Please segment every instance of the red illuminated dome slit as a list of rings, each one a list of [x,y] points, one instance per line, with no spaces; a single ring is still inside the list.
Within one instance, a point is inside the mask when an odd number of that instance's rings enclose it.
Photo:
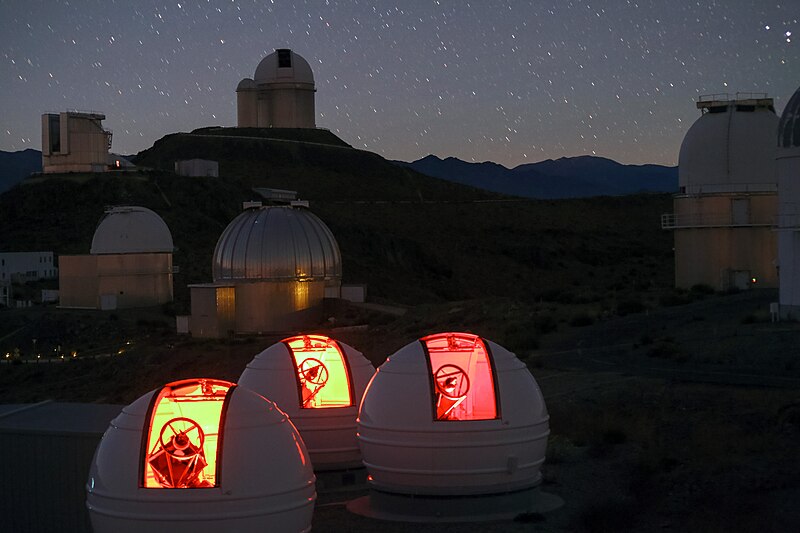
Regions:
[[[496,418],[498,413],[493,366],[490,353],[479,336],[463,333],[443,333],[429,336],[421,339],[427,355],[429,369],[431,373],[434,416],[436,420],[487,420]]]
[[[304,335],[287,339],[283,341],[291,353],[295,364],[301,408],[325,408],[348,407],[354,405],[352,395],[348,365],[337,343],[328,337],[316,335]]]

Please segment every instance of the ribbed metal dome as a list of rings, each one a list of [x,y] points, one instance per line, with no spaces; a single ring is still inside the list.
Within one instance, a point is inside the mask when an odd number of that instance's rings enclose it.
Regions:
[[[778,128],[778,147],[783,148],[800,147],[800,88],[798,88],[786,106],[781,116]]]
[[[338,245],[330,229],[316,216],[306,209],[283,206],[268,206],[245,211],[235,218],[223,232],[217,243],[213,258],[213,281],[240,280],[263,281],[291,280],[306,281],[314,280],[341,281],[341,257]]]
[[[97,226],[90,249],[90,254],[113,254],[173,252],[174,248],[172,237],[169,229],[161,217],[150,209],[138,206],[115,206],[107,209]]]

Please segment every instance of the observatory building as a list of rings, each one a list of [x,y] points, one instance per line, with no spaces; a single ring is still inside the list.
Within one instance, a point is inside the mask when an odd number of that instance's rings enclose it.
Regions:
[[[717,290],[744,289],[752,286],[777,287],[777,238],[774,228],[778,207],[774,141],[778,120],[773,107],[773,100],[764,94],[738,93],[733,99],[725,95],[702,96],[696,104],[702,115],[687,132],[680,149],[679,160],[679,192],[674,197],[674,213],[662,216],[662,228],[674,230],[675,270],[676,287],[685,289],[702,283]]]
[[[285,339],[261,352],[249,363],[239,379],[239,384],[273,400],[290,418],[305,442],[315,470],[343,469],[361,466],[361,455],[356,436],[357,411],[364,391],[375,370],[371,363],[357,350],[333,339],[318,335],[303,335]]]
[[[106,118],[104,114],[85,112],[64,112],[57,114],[42,114],[42,160],[44,173],[91,172],[106,172],[109,167],[109,152],[112,140],[112,132],[102,127],[102,121]]]
[[[225,381],[213,379],[191,379],[172,383],[146,394],[124,409],[111,423],[96,451],[86,486],[86,502],[94,531],[119,533],[149,531],[201,532],[231,531],[244,532],[277,531],[293,532],[310,531],[315,498],[315,479],[303,441],[284,413],[270,401],[247,389]]]
[[[278,49],[261,61],[257,67],[253,79],[245,78],[237,85],[237,127],[282,128],[315,128],[315,83],[310,65],[304,58],[288,49]]]
[[[317,217],[304,207],[274,205],[247,209],[234,219],[223,232],[218,241],[213,256],[213,283],[191,285],[191,314],[189,328],[192,336],[218,338],[231,333],[258,333],[292,331],[319,323],[322,318],[324,297],[340,297],[342,270],[339,247],[329,228]]]
[[[350,508],[356,512],[376,517],[415,520],[463,520],[465,516],[479,520],[508,518],[530,510],[536,502],[549,431],[549,418],[541,391],[526,366],[514,354],[483,338],[467,333],[442,333],[425,337],[406,346],[391,356],[378,369],[368,386],[361,404],[357,426],[360,444],[372,491],[369,500],[356,500]]]
[[[65,255],[59,257],[59,275],[60,307],[72,308],[101,309],[107,310],[159,305],[173,300],[173,242],[171,234],[163,219],[150,209],[136,206],[118,206],[107,209],[96,228],[89,255]]]
[[[798,88],[784,109],[778,127],[778,146],[776,159],[779,190],[779,273],[780,277],[779,292],[780,311],[783,317],[800,318],[800,88]]]

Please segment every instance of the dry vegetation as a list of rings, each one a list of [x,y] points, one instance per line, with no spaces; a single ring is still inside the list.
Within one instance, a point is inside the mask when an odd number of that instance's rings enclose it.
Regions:
[[[316,328],[358,348],[376,364],[410,341],[439,330],[475,331],[515,351],[530,366],[547,399],[552,429],[543,489],[561,496],[567,503],[559,511],[505,523],[413,526],[419,532],[494,531],[792,531],[800,521],[795,503],[800,496],[800,365],[796,361],[800,324],[771,324],[765,311],[776,291],[718,295],[701,286],[689,291],[672,291],[671,235],[658,229],[658,215],[670,209],[667,195],[558,201],[514,201],[424,177],[389,165],[377,156],[334,146],[323,148],[277,140],[244,138],[229,142],[170,136],[142,155],[142,163],[167,169],[175,157],[217,157],[226,179],[182,179],[158,169],[132,179],[50,180],[13,189],[0,197],[0,224],[4,229],[3,249],[52,249],[59,253],[85,252],[104,204],[133,203],[148,206],[163,215],[173,231],[181,274],[175,278],[177,303],[163,308],[109,313],[59,310],[52,307],[0,311],[0,355],[18,348],[22,358],[41,354],[66,353],[67,363],[0,365],[0,402],[14,403],[44,400],[126,403],[167,381],[201,375],[236,380],[249,360],[280,337],[245,337],[221,341],[198,341],[174,335],[173,313],[187,310],[186,284],[210,280],[210,255],[217,237],[255,185],[299,189],[339,238],[348,282],[368,282],[371,300],[408,309],[402,317],[340,303],[327,311],[336,320]],[[340,503],[360,492],[321,493],[314,531],[409,531],[408,524],[386,524],[348,514]],[[243,149],[259,155],[242,158]]]

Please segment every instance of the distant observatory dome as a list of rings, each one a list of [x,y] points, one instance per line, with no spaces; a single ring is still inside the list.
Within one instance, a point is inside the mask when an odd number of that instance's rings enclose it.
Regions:
[[[430,496],[434,506],[440,506],[443,497],[484,496],[513,493],[518,494],[539,485],[549,431],[549,418],[541,391],[527,367],[512,353],[492,342],[469,333],[442,333],[425,337],[406,346],[391,356],[379,368],[370,383],[362,401],[358,422],[359,440],[372,489],[381,494],[414,495],[413,500],[422,506],[420,497]],[[470,504],[478,507],[483,500],[472,498]],[[408,495],[393,502],[409,500]]]
[[[781,116],[778,129],[778,144],[779,148],[785,148],[800,147],[800,88],[794,94],[784,109]]]
[[[771,100],[764,95],[738,95],[734,100],[713,95],[710,99],[697,102],[703,113],[687,132],[681,146],[679,156],[679,182],[680,190],[687,193],[708,192],[732,192],[768,190],[774,191],[776,182],[775,167],[775,133],[778,123]]]
[[[236,90],[237,98],[237,126],[243,128],[247,127],[268,128],[316,128],[315,95],[316,91],[312,69],[305,59],[289,49],[278,49],[261,60],[256,69],[253,79],[245,78],[239,82]]]
[[[92,255],[103,254],[159,253],[172,253],[174,249],[172,237],[168,227],[159,215],[147,208],[136,206],[116,206],[106,210],[98,225],[93,238],[90,251]]]
[[[342,274],[341,257],[338,245],[331,231],[316,215],[304,208],[284,206],[267,206],[244,211],[233,220],[223,232],[218,241],[213,256],[213,281],[275,281],[286,280],[309,281],[325,281],[331,285],[340,283]]]
[[[348,345],[320,335],[299,335],[276,343],[259,354],[249,363],[239,379],[240,384],[274,401],[292,420],[305,442],[315,470],[341,469],[361,466],[361,456],[356,436],[356,420],[358,407],[365,389],[375,370],[371,363],[358,351]]]
[[[303,57],[289,49],[277,49],[272,53],[265,57],[258,65],[255,71],[254,80],[257,84],[279,82],[289,82],[314,84],[314,79],[312,70],[309,64]]]
[[[225,381],[213,379],[191,379],[172,383],[146,394],[124,409],[111,423],[96,451],[87,482],[87,506],[95,533],[156,531],[193,532],[235,531],[240,532],[280,531],[292,532],[309,531],[316,496],[314,476],[303,441],[286,416],[270,401],[247,389]]]

